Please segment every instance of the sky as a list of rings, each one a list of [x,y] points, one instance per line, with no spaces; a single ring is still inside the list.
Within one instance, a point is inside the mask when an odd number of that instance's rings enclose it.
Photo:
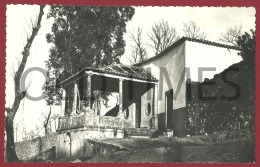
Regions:
[[[196,22],[199,27],[207,33],[207,40],[217,42],[221,42],[218,39],[221,33],[226,32],[227,28],[242,25],[242,32],[247,31],[247,32],[251,29],[255,29],[255,10],[253,7],[249,8],[233,7],[144,7],[140,6],[135,8],[135,14],[130,22],[127,23],[127,32],[135,30],[139,25],[143,30],[144,41],[149,41],[147,34],[151,31],[151,27],[153,26],[154,22],[158,22],[158,21],[163,19],[169,22],[173,26],[175,27],[180,37],[184,36],[183,33],[183,23],[187,22],[190,20]],[[121,58],[121,62],[129,64],[128,58],[132,57],[131,56],[131,41],[129,35],[130,34],[126,34],[124,39],[126,40],[126,51],[123,57]],[[149,56],[153,55],[150,48]]]
[[[156,22],[162,19],[167,21],[176,28],[179,36],[183,36],[182,29],[183,23],[192,20],[196,21],[197,25],[207,33],[207,40],[218,42],[218,38],[227,28],[242,25],[242,30],[247,32],[251,29],[255,29],[255,16],[256,12],[254,8],[238,7],[135,7],[135,13],[131,21],[128,22],[126,27],[127,33],[123,36],[126,42],[125,53],[121,58],[121,62],[125,64],[130,64],[129,59],[131,56],[131,41],[129,37],[129,32],[139,27],[143,28],[144,40],[148,42],[147,33],[151,30],[151,26]],[[30,22],[35,19],[39,10],[39,6],[35,5],[8,5],[6,15],[7,13],[6,60],[6,107],[10,107],[13,102],[14,97],[13,78],[13,73],[17,68],[21,57],[21,53],[26,42],[26,36],[30,31]],[[45,61],[48,60],[50,44],[47,43],[45,36],[46,34],[51,32],[51,28],[53,21],[52,19],[47,19],[46,15],[48,12],[48,5],[44,10],[45,13],[42,20],[42,26],[32,45],[29,58],[26,65],[26,69],[33,67],[38,67],[45,68]],[[35,128],[35,125],[42,125],[42,114],[46,114],[49,110],[44,100],[38,101],[32,101],[25,98],[21,103],[15,119],[15,123],[19,123],[19,128],[25,128],[29,131]],[[40,96],[42,93],[42,86],[45,80],[43,75],[39,72],[36,71],[29,74],[26,80],[26,84],[29,85],[28,91],[31,96]],[[56,106],[55,112],[59,112],[60,108]],[[148,51],[151,57],[151,51]]]

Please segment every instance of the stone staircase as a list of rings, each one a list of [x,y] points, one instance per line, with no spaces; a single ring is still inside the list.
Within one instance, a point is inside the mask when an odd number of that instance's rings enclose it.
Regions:
[[[125,131],[125,137],[134,137],[145,138],[149,138],[156,137],[155,129],[141,128],[126,128]]]

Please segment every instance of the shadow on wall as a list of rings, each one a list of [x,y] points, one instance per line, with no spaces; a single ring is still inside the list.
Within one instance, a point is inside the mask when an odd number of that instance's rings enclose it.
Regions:
[[[161,131],[166,131],[165,124],[165,113],[161,113],[159,114],[158,115],[158,130]]]
[[[186,132],[186,107],[181,107],[183,108],[176,109],[172,111],[171,116],[172,117],[171,120],[171,124],[172,128],[171,129],[173,130],[174,134],[174,136],[184,136]]]
[[[111,116],[116,117],[119,111],[119,105],[116,105],[116,106],[107,112],[104,116]]]
[[[155,118],[153,116],[149,121],[149,128],[154,129],[155,129]]]
[[[179,136],[177,137],[184,136],[186,132],[186,107],[181,107],[183,108],[176,109],[171,111],[171,114],[168,115],[172,117],[169,119],[168,117],[168,122],[169,120],[172,122],[168,123],[170,122],[166,123],[169,124],[168,129],[172,129],[174,133],[174,136]],[[158,127],[159,131],[166,131],[165,122],[165,113],[161,113],[159,114],[158,115]]]

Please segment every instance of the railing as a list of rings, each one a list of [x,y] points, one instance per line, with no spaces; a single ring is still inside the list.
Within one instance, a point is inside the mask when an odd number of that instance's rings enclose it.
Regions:
[[[77,115],[65,116],[59,117],[58,127],[58,131],[60,130],[64,130],[73,129],[82,128],[86,126],[103,126],[116,127],[120,128],[124,127],[124,120],[118,117],[106,116],[95,116],[92,114],[85,113],[84,115]]]
[[[119,127],[123,127],[124,122],[121,118],[109,116],[99,116],[99,124],[100,126],[104,126]]]
[[[58,130],[73,129],[77,128],[81,128],[84,127],[85,123],[84,115],[82,116],[76,115],[78,116],[69,116],[59,117],[58,128]]]

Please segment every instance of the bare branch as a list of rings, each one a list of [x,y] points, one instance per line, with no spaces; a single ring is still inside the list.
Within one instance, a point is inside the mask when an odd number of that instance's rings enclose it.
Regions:
[[[186,37],[198,39],[204,39],[202,40],[206,39],[207,35],[204,31],[202,31],[200,27],[198,27],[196,22],[194,21],[189,21],[183,24],[183,32]]]
[[[11,108],[7,107],[5,107],[5,111],[8,113],[9,112],[11,112]]]
[[[225,31],[227,32],[221,33],[221,34],[218,40],[223,42],[231,44],[235,46],[238,46],[236,41],[238,40],[238,37],[242,35],[242,25],[238,26],[232,27],[230,27]]]
[[[44,129],[40,127],[41,126],[35,125],[36,134],[35,132],[36,136],[39,136],[39,133]]]
[[[15,71],[16,73],[14,63],[12,61],[12,66],[11,75],[13,79],[15,76]]]
[[[17,70],[13,79],[14,81],[14,93],[15,97],[11,108],[5,108],[6,110],[7,115],[5,118],[5,127],[7,139],[6,144],[5,155],[6,161],[11,162],[15,162],[19,160],[18,158],[15,150],[14,139],[13,132],[14,134],[13,126],[13,122],[16,114],[21,102],[24,98],[26,94],[26,91],[21,90],[20,80],[25,68],[27,62],[28,56],[29,58],[31,46],[41,26],[42,17],[44,13],[43,10],[45,6],[46,5],[40,5],[39,14],[37,18],[37,21],[34,27],[33,27],[31,35],[29,36],[22,52],[22,59],[20,65],[19,65]]]
[[[13,113],[8,115],[8,119],[9,121],[13,121],[15,115],[19,107],[21,100],[25,97],[25,93],[27,92],[22,92],[20,88],[20,80],[25,67],[27,62],[28,57],[30,54],[30,52],[29,52],[33,41],[37,34],[41,26],[41,22],[43,14],[44,14],[43,10],[45,6],[46,5],[40,5],[40,7],[39,14],[37,19],[36,24],[34,24],[31,35],[29,37],[22,53],[22,59],[20,64],[16,72],[14,77],[15,97],[11,110]]]
[[[145,45],[143,41],[143,31],[139,26],[136,31],[132,30],[134,31],[130,32],[130,38],[133,43],[132,48],[132,60],[130,60],[133,64],[146,60],[148,55],[147,56],[147,51],[145,47]]]
[[[162,20],[158,22],[155,22],[150,33],[148,35],[150,39],[151,43],[150,46],[154,49],[155,55],[156,55],[167,48],[168,47],[172,44],[179,38],[176,31],[175,27],[169,25],[168,21]]]
[[[43,124],[45,131],[45,135],[49,134],[48,133],[48,129],[47,128],[50,122],[51,110],[51,105],[49,105],[50,109],[50,110],[47,117],[44,117],[47,119],[44,120],[44,124]]]
[[[26,94],[27,92],[27,91],[31,85],[32,81],[32,74],[30,74],[29,82],[27,84],[25,88]]]

